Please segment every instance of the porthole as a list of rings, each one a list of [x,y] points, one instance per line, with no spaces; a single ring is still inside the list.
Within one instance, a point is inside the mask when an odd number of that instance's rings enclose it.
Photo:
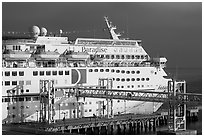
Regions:
[[[132,59],[134,59],[134,55],[132,55]]]
[[[98,72],[98,69],[95,69],[94,72]]]
[[[116,78],[116,81],[120,81],[120,78]]]
[[[106,72],[109,72],[109,69],[106,69]]]
[[[130,71],[126,71],[127,74],[130,74]]]
[[[149,78],[146,78],[146,81],[149,81]]]
[[[123,54],[121,57],[121,59],[124,59],[125,58]]]
[[[140,81],[140,78],[137,78],[137,81]]]
[[[130,81],[130,78],[127,78],[126,81]]]
[[[114,55],[111,55],[111,59],[114,59]]]
[[[144,78],[140,79],[143,81],[146,79]]]
[[[91,69],[89,69],[89,72],[93,72],[93,70]]]
[[[135,78],[132,78],[131,81],[135,81]]]
[[[120,55],[116,55],[116,59],[120,59]]]
[[[140,74],[140,71],[136,71],[137,74]]]
[[[123,79],[122,77],[121,81],[125,81],[124,77]]]
[[[116,70],[116,73],[120,73],[120,70]]]
[[[122,69],[121,73],[125,73],[124,69],[123,71]]]
[[[114,68],[113,70],[112,68],[111,72],[115,72]]]
[[[100,72],[104,72],[104,69],[100,69]]]
[[[135,71],[131,71],[132,74],[135,74]]]

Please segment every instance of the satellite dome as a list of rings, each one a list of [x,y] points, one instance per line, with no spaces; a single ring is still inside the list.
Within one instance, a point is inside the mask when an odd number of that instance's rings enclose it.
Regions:
[[[40,30],[38,26],[32,26],[30,31],[32,36],[34,37],[38,37],[39,33],[40,35]]]
[[[47,34],[47,29],[43,27],[41,29],[41,34],[42,36],[46,36]]]

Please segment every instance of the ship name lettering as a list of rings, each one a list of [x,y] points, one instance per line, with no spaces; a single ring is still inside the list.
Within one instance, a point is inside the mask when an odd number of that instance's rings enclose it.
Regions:
[[[90,48],[82,47],[82,52],[105,52],[106,54],[107,48]]]

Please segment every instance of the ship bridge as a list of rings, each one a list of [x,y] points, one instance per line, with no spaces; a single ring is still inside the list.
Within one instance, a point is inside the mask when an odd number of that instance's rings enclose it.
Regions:
[[[77,38],[75,42],[75,45],[83,45],[81,46],[88,45],[92,45],[105,46],[103,45],[108,46],[141,46],[141,40],[122,40],[116,39],[118,40],[112,39],[98,39],[82,38]]]

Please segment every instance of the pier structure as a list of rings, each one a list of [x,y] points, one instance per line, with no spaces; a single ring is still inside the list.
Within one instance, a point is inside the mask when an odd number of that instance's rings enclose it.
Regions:
[[[185,81],[170,81],[168,85],[168,92],[159,92],[153,91],[135,90],[137,91],[129,90],[119,90],[111,89],[111,79],[99,79],[99,85],[95,86],[83,86],[79,85],[71,87],[69,86],[65,87],[55,87],[53,80],[40,80],[40,94],[36,95],[40,97],[40,119],[38,123],[41,130],[47,131],[68,133],[85,134],[112,134],[116,130],[120,135],[120,132],[127,132],[134,131],[138,129],[136,133],[149,129],[155,130],[158,125],[163,125],[168,124],[168,132],[186,131],[186,105],[194,103],[199,103],[201,94],[190,93],[186,93]],[[70,94],[74,95],[77,99],[82,98],[90,97],[91,98],[104,98],[109,102],[106,109],[107,113],[106,117],[101,117],[81,118],[79,117],[78,110],[79,106],[77,106],[77,118],[73,119],[66,120],[64,116],[63,121],[57,121],[53,119],[54,111],[53,105],[55,100],[55,93],[60,90],[63,90]],[[122,115],[117,116],[113,115],[112,111],[112,105],[111,100],[113,99],[133,100],[138,101],[161,102],[165,102],[169,103],[169,111],[165,114],[142,115],[138,116],[138,115],[127,116],[129,115],[122,116]],[[17,98],[21,96],[19,95],[14,97]]]

